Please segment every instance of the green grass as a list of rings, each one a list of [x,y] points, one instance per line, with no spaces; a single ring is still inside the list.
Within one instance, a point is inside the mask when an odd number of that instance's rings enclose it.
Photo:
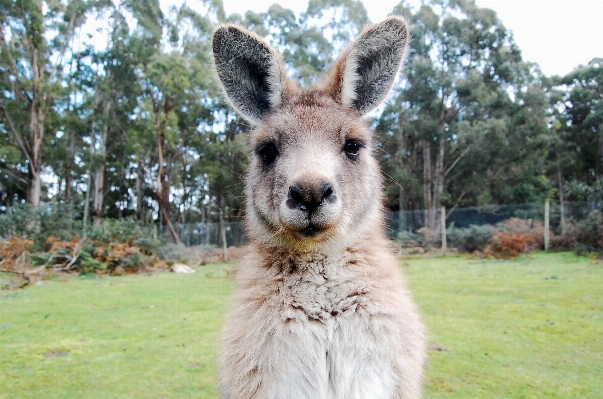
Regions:
[[[217,398],[216,358],[218,335],[233,287],[232,280],[226,277],[223,266],[207,266],[194,275],[164,274],[153,276],[142,275],[96,279],[78,279],[67,282],[57,282],[47,286],[36,286],[20,291],[0,292],[0,394],[0,398]]]
[[[151,277],[143,275],[97,279],[79,278],[21,290],[0,292],[0,398],[217,398],[216,353],[220,329],[234,286],[226,271],[230,266],[201,267],[195,275],[163,274]],[[424,398],[603,398],[603,265],[568,253],[538,254],[515,261],[480,260],[461,257],[412,259],[401,262],[430,332],[430,342],[450,351],[431,351]]]
[[[461,258],[411,260],[405,269],[410,285],[430,331],[430,341],[451,351],[430,351],[425,398],[603,398],[603,265],[570,253],[537,254],[514,261],[498,261]]]

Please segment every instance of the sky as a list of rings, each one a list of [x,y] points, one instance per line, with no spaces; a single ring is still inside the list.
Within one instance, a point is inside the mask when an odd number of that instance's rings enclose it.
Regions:
[[[603,0],[579,0],[567,1],[545,0],[476,0],[477,6],[490,8],[497,12],[505,27],[512,30],[516,41],[522,51],[524,60],[538,63],[546,75],[565,75],[581,64],[586,64],[595,57],[603,57]],[[234,13],[242,14],[249,9],[259,12],[266,11],[270,5],[276,2],[298,14],[306,10],[308,0],[223,0],[225,10],[227,15]],[[385,18],[400,0],[369,0],[363,2],[372,22],[377,22]],[[416,7],[420,5],[420,0],[409,0],[408,3]]]

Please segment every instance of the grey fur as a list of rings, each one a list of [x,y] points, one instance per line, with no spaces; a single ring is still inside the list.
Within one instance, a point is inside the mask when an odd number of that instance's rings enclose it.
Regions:
[[[409,41],[409,35],[405,21],[401,18],[393,17],[365,31],[352,45],[345,58],[345,71],[343,75],[342,90],[342,103],[356,110],[363,115],[375,108],[386,98],[402,65]]]
[[[217,71],[229,100],[245,117],[258,124],[248,137],[253,150],[246,181],[247,229],[251,242],[237,272],[238,293],[222,334],[223,341],[220,357],[220,390],[224,399],[420,399],[423,370],[426,356],[424,328],[384,232],[380,168],[372,153],[372,133],[361,116],[385,98],[401,65],[408,40],[405,21],[398,17],[391,17],[382,23],[366,29],[354,43],[346,49],[327,77],[310,92],[302,92],[285,77],[279,56],[264,40],[242,28],[229,25],[218,28],[214,38],[214,53]],[[310,211],[293,200],[291,187],[317,194],[327,183],[331,188],[329,196]],[[267,145],[272,146],[277,155],[267,164],[260,154]],[[350,142],[360,144],[357,153],[345,151]]]
[[[266,113],[280,105],[284,90],[283,82],[286,78],[278,57],[275,51],[262,39],[253,33],[234,25],[225,25],[218,28],[214,33],[212,45],[216,70],[221,81],[225,92],[233,107],[249,120],[254,123],[258,123]]]

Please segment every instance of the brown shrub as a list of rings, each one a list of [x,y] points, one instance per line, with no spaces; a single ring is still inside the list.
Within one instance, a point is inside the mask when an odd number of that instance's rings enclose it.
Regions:
[[[80,237],[76,235],[71,241],[67,241],[61,240],[53,236],[49,236],[46,241],[46,244],[50,246],[48,253],[54,253],[58,252],[65,253],[66,248],[69,252],[68,255],[73,257],[77,248],[76,248],[80,242]]]
[[[6,241],[0,242],[0,267],[4,269],[11,269],[18,268],[26,264],[29,264],[29,256],[30,254],[27,248],[35,244],[33,241],[17,237],[12,237]]]
[[[523,233],[508,232],[504,233],[498,233],[492,238],[491,243],[485,250],[486,255],[495,257],[496,258],[515,258],[520,253],[527,253],[536,243],[536,242],[532,234],[528,233]]]
[[[128,243],[111,243],[107,246],[100,246],[95,249],[93,253],[94,257],[98,260],[103,262],[107,262],[111,266],[116,266],[124,259],[136,254],[140,254],[139,248]]]
[[[530,219],[511,218],[497,224],[497,226],[502,232],[509,233],[521,233],[531,235],[533,242],[531,246],[540,248],[544,248],[544,225],[542,221]],[[550,231],[550,238],[553,239],[553,233]]]

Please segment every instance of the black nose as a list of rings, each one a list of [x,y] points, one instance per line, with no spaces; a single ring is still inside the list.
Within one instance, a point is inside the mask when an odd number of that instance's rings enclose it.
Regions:
[[[289,197],[286,204],[292,209],[299,206],[300,210],[307,211],[311,211],[327,202],[331,202],[335,200],[334,191],[332,184],[327,182],[324,182],[320,184],[308,184],[298,183],[289,187]]]

